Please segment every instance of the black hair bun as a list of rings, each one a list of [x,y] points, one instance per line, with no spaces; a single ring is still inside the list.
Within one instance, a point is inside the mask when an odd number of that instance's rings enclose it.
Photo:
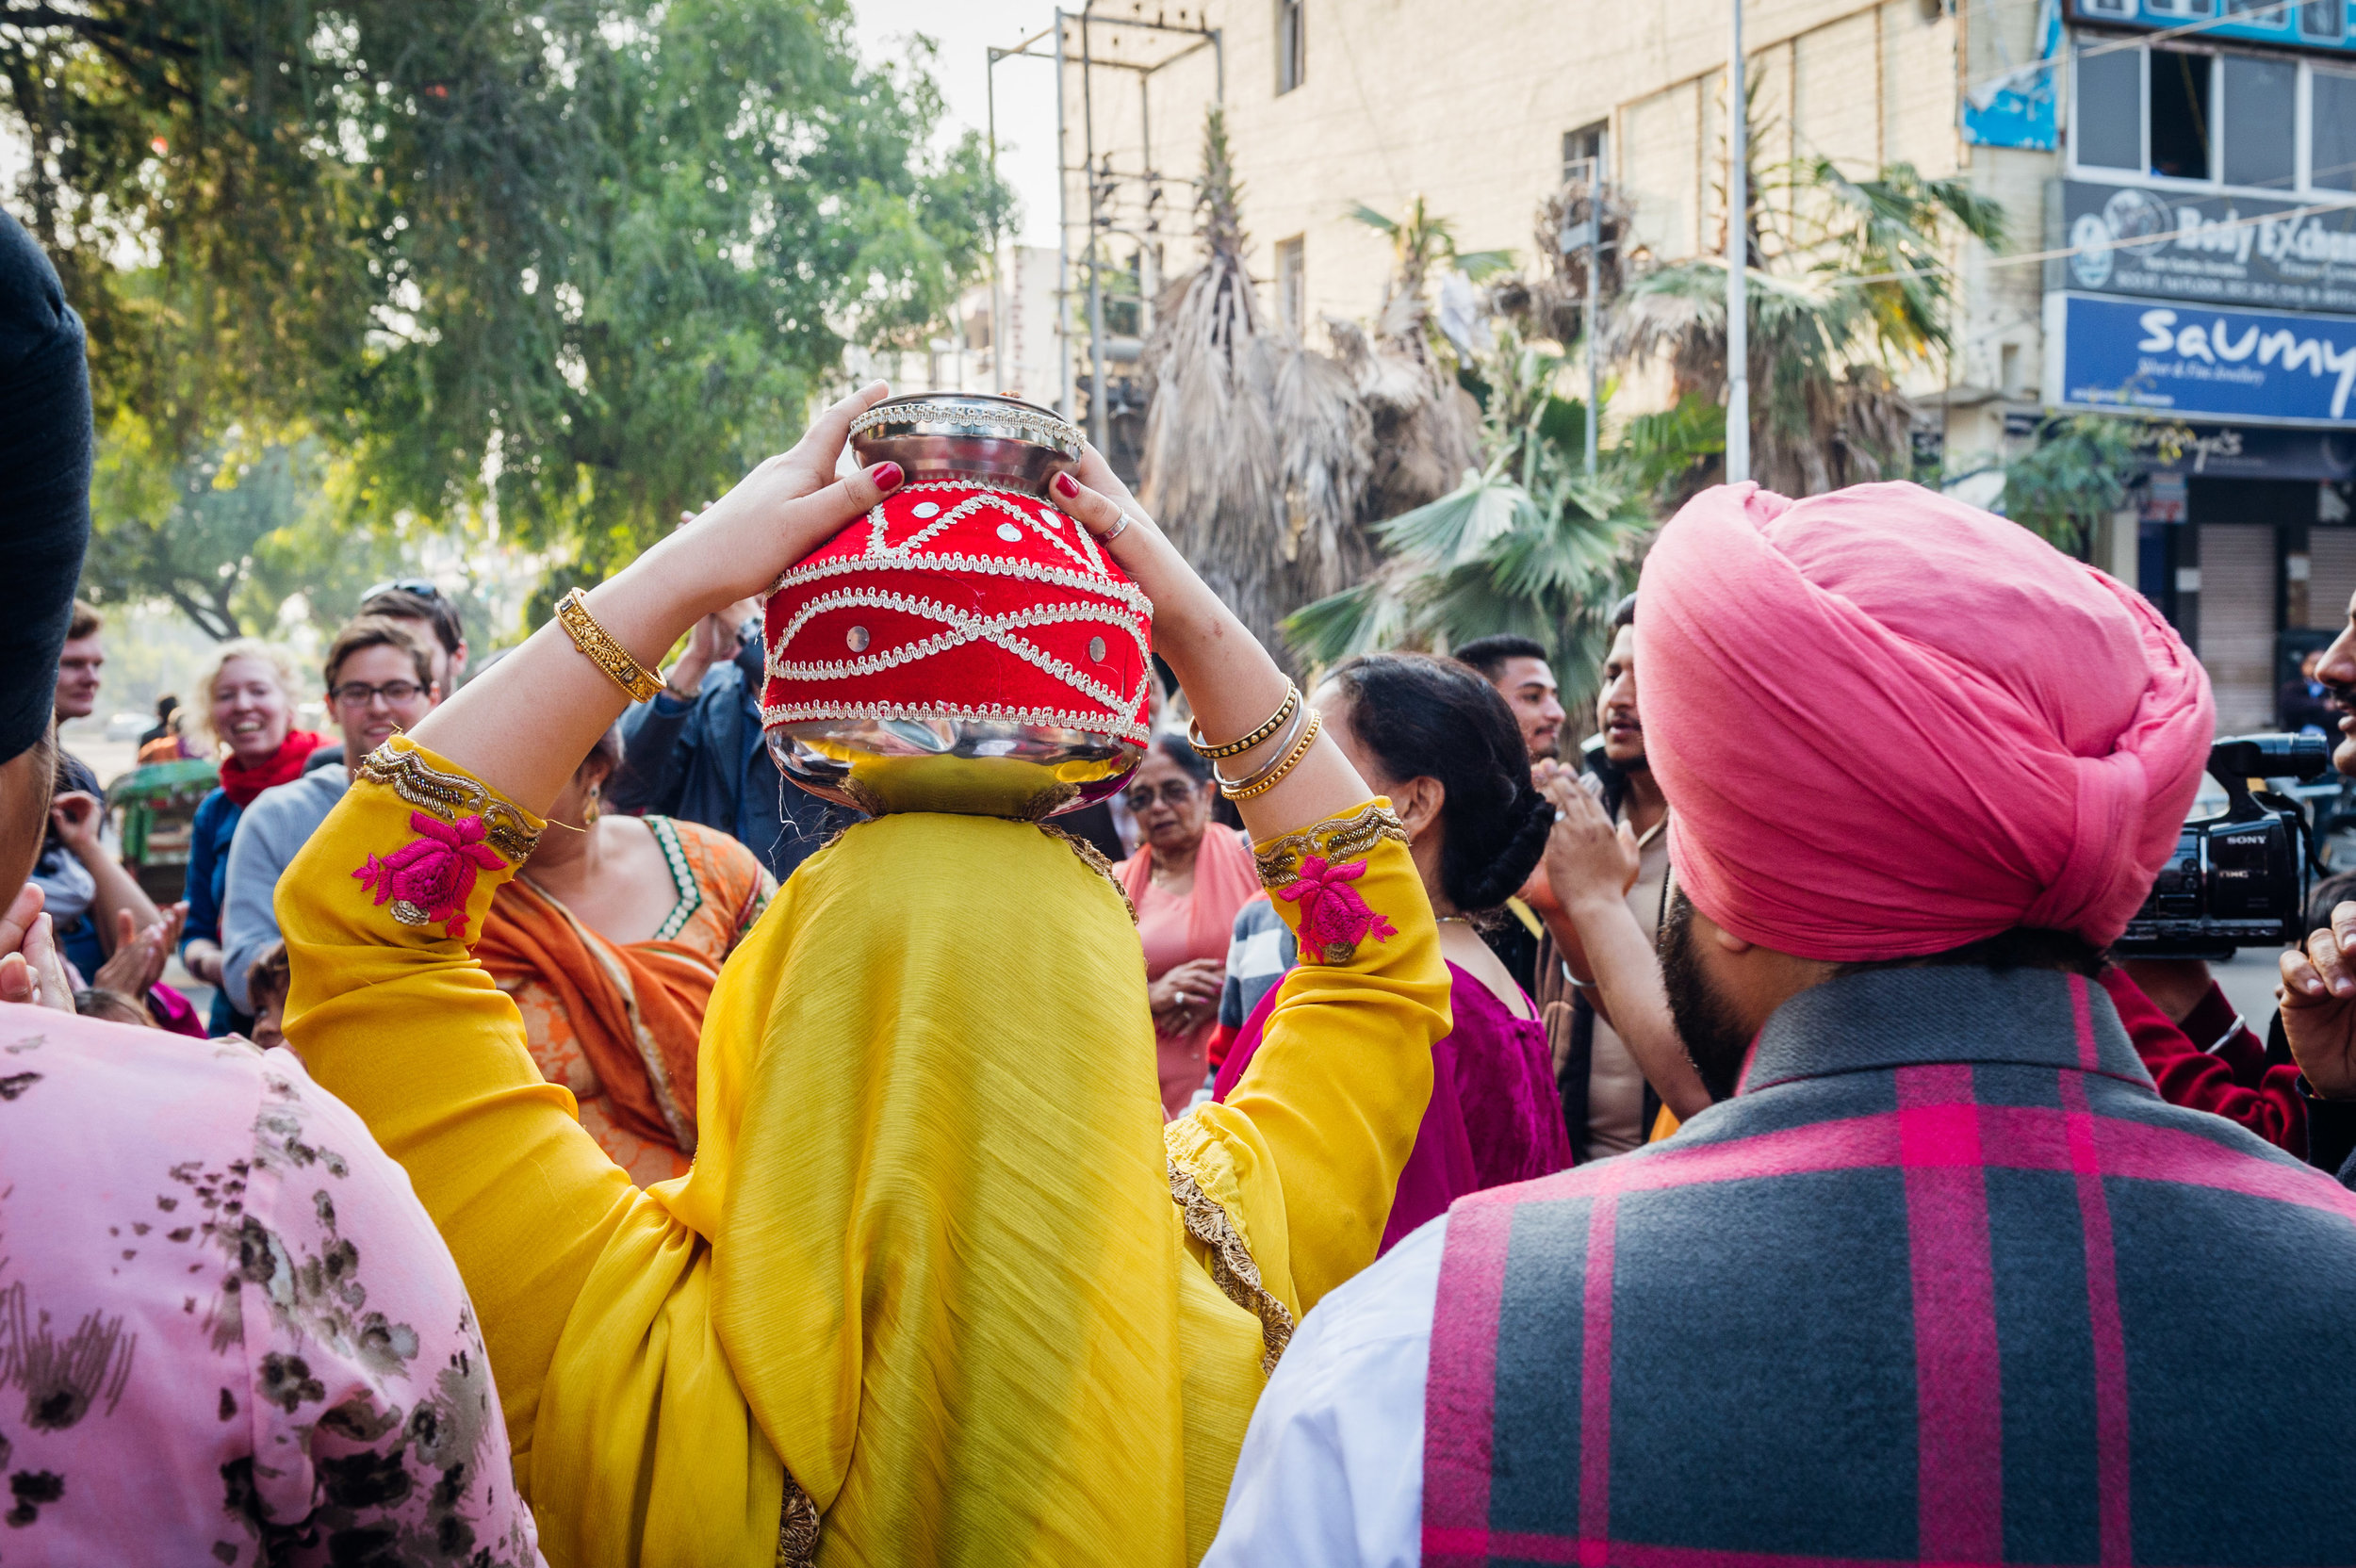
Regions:
[[[1449,889],[1451,898],[1467,912],[1496,908],[1516,894],[1542,860],[1555,820],[1553,804],[1532,787],[1527,787],[1513,809],[1518,817],[1518,825],[1474,884],[1462,890]]]

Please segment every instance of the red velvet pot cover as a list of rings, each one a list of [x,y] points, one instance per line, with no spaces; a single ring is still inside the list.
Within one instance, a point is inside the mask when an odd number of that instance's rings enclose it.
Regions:
[[[907,484],[785,573],[766,603],[767,666],[762,713],[765,726],[845,718],[990,719],[1089,731],[1148,744],[1151,739],[1150,602],[1087,531],[1038,496],[957,479]]]

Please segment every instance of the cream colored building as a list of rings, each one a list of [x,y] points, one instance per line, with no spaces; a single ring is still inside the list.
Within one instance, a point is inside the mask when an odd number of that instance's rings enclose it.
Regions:
[[[2157,601],[2208,661],[2228,730],[2274,723],[2274,694],[2304,647],[2342,616],[2356,578],[2356,405],[2291,368],[2356,365],[2356,8],[2334,0],[2266,6],[2186,0],[1747,0],[1742,16],[1764,165],[1823,155],[1859,175],[1900,161],[2000,202],[2009,221],[2007,254],[1959,242],[1953,355],[1908,380],[1958,492],[1985,504],[2002,491],[1994,465],[2053,413],[2129,408],[2150,416],[2131,500],[2089,544],[2093,559]],[[1105,301],[1106,376],[1124,408],[1138,400],[1122,371],[1149,320],[1150,281],[1193,264],[1190,194],[1208,106],[1224,103],[1262,302],[1317,341],[1321,317],[1370,318],[1392,263],[1385,237],[1347,216],[1358,202],[1396,217],[1417,195],[1452,226],[1459,247],[1532,253],[1537,204],[1586,158],[1634,204],[1636,241],[1663,263],[1719,249],[1723,238],[1728,0],[1657,0],[1644,6],[1497,0],[1475,7],[1434,0],[1104,0],[1063,15],[1065,277],[1076,411],[1088,407],[1091,207]],[[2304,344],[2267,363],[2222,364],[2203,345],[2219,345]],[[2009,127],[2001,121],[2008,87],[2024,109]],[[1620,413],[1640,411],[1644,379],[1622,396]]]
[[[1092,7],[1085,32],[1094,70],[1080,67],[1083,29],[1076,14],[1065,22],[1067,192],[1079,384],[1085,403],[1087,168],[1095,169],[1108,252],[1125,264],[1142,235],[1170,272],[1192,261],[1187,183],[1199,168],[1204,108],[1222,98],[1244,193],[1252,263],[1267,303],[1313,337],[1324,315],[1364,318],[1376,309],[1392,261],[1384,236],[1347,216],[1358,202],[1396,217],[1415,195],[1451,224],[1460,249],[1533,253],[1536,206],[1582,159],[1595,157],[1637,209],[1638,239],[1663,262],[1719,248],[1723,232],[1726,11],[1724,0],[1673,0],[1639,7],[1497,0],[1474,8],[1439,0],[1214,0],[1190,9],[1122,0]],[[1963,18],[1932,0],[1750,0],[1744,19],[1764,164],[1822,155],[1862,175],[1901,160],[1934,177],[1961,173],[2013,210],[2016,231],[2034,248],[2052,155],[1966,146],[1958,132],[1957,97],[1981,56],[1989,71],[2032,53],[2036,0],[1974,0]],[[1972,276],[1957,363],[1924,391],[1950,408],[1949,449],[1994,449],[2004,397],[2033,404],[2038,358],[2038,274],[2034,265],[1986,272],[1975,254],[1957,255]],[[1218,44],[1135,24],[1185,22],[1218,31]]]

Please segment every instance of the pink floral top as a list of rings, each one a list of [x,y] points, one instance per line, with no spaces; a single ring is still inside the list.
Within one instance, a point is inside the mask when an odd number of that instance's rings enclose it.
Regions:
[[[519,1565],[541,1562],[532,1521],[513,1488],[509,1449],[483,1347],[453,1263],[403,1175],[347,1107],[312,1083],[294,1055],[0,1004],[0,1560],[59,1563]]]

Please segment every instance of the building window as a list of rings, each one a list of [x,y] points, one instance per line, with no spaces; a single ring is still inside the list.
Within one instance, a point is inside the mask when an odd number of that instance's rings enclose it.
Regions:
[[[1277,67],[1276,92],[1281,95],[1301,86],[1305,75],[1303,0],[1275,0],[1275,26]]]
[[[1562,143],[1562,181],[1567,184],[1577,181],[1601,181],[1606,175],[1607,123],[1598,122],[1563,134]]]
[[[1276,252],[1279,318],[1286,331],[1297,337],[1303,335],[1305,321],[1305,263],[1303,236],[1278,242]]]
[[[2303,190],[2356,190],[2356,74],[2314,62],[2203,47],[2135,44],[2101,40],[2082,48],[2076,56],[2070,158],[2078,172],[2148,177],[2285,195]]]
[[[2080,166],[2143,172],[2142,133],[2143,50],[2118,49],[2080,54],[2077,62],[2075,152]]]
[[[2312,74],[2312,115],[2311,184],[2317,188],[2356,191],[2356,74],[2315,68]]]

